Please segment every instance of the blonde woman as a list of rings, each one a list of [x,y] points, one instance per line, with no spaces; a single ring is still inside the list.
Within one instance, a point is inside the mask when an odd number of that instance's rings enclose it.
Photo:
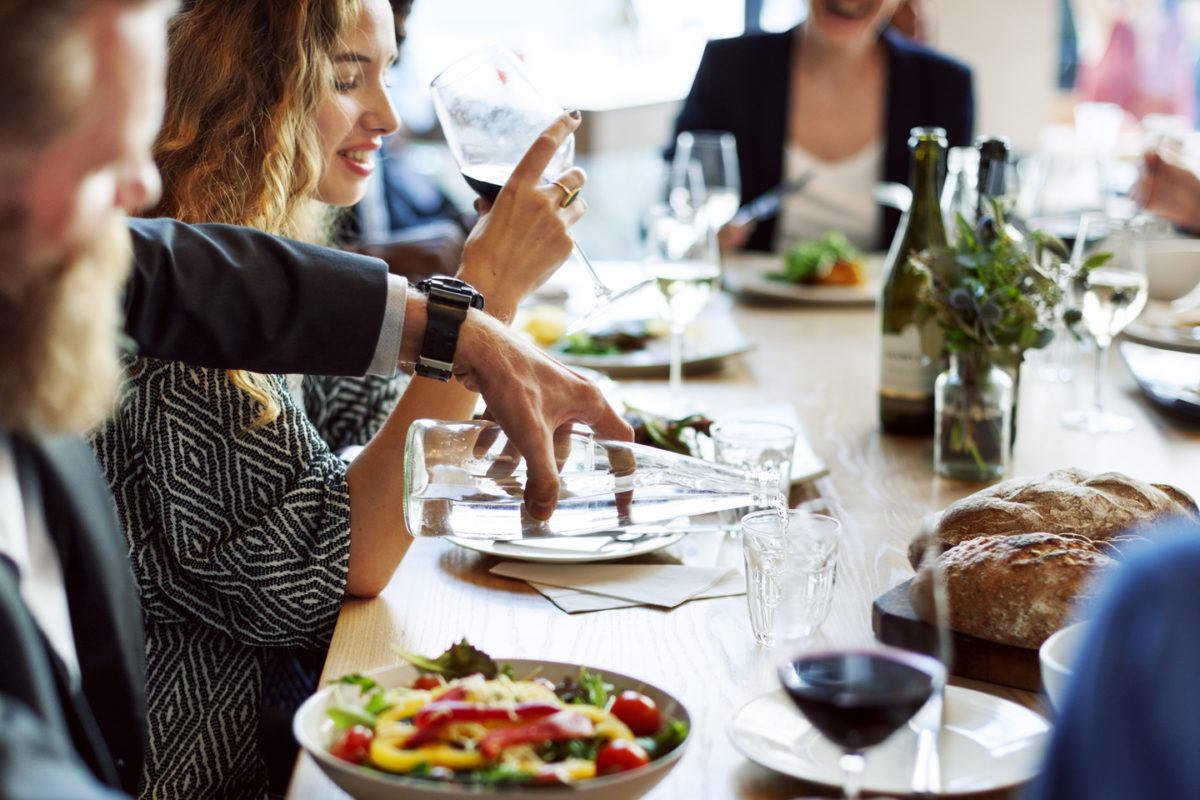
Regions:
[[[143,605],[147,639],[149,742],[141,797],[263,798],[268,789],[260,739],[287,736],[265,730],[259,710],[314,689],[291,650],[320,654],[326,648],[345,594],[374,595],[386,584],[411,539],[401,527],[402,457],[406,427],[417,416],[469,417],[476,398],[460,386],[415,377],[393,410],[403,384],[395,380],[306,378],[297,386],[284,376],[219,371],[148,359],[129,359],[126,384],[116,414],[92,441],[114,491]],[[395,30],[388,0],[194,0],[171,24],[167,117],[155,148],[165,188],[156,213],[191,222],[237,223],[300,239],[321,240],[332,208],[360,200],[379,145],[398,125],[382,80],[396,55]],[[580,202],[563,209],[559,187],[513,182],[486,212],[466,245],[461,276],[485,294],[488,311],[507,321],[522,297],[570,253],[569,227],[583,214]],[[357,443],[367,446],[348,468],[330,448]],[[564,115],[545,135],[560,143],[578,123]],[[583,173],[572,169],[559,179],[572,187],[583,184]]]

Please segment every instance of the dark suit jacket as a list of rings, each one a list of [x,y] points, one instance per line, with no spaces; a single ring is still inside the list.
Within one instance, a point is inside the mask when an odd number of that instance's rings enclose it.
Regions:
[[[387,264],[381,260],[279,238],[251,228],[216,224],[189,225],[170,219],[129,219],[134,249],[134,270],[125,295],[126,331],[138,346],[138,354],[216,368],[238,368],[261,372],[331,375],[364,375],[377,346],[386,303]]]
[[[0,798],[82,798],[110,796],[94,780],[133,792],[140,776],[145,733],[143,642],[140,607],[108,488],[88,444],[76,438],[38,439],[14,435],[13,444],[19,480],[24,490],[39,484],[47,526],[61,559],[82,679],[81,690],[72,694],[61,664],[48,646],[18,595],[16,575],[8,561],[0,560],[0,728]]]
[[[743,199],[749,201],[782,182],[792,55],[798,41],[795,29],[780,33],[753,34],[736,38],[708,42],[691,89],[676,123],[676,131],[723,130],[736,135]],[[964,65],[916,44],[889,29],[881,35],[888,54],[888,87],[885,131],[884,180],[910,184],[911,157],[907,145],[910,129],[917,126],[940,126],[946,129],[949,146],[971,145],[974,113],[971,71]],[[747,244],[748,249],[771,250],[775,229],[775,219],[761,221]],[[889,208],[885,209],[883,231],[877,249],[887,249],[899,221],[899,212]]]

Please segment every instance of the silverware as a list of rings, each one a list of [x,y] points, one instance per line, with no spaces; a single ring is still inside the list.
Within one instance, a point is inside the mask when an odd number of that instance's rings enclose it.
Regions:
[[[917,732],[917,750],[911,784],[912,793],[917,796],[928,797],[940,796],[942,792],[942,780],[939,748],[944,719],[944,682],[939,682],[928,701],[909,723]]]
[[[768,218],[776,214],[784,196],[801,191],[816,175],[815,170],[809,170],[796,179],[779,184],[738,209],[730,223],[734,225],[744,225],[752,221]]]

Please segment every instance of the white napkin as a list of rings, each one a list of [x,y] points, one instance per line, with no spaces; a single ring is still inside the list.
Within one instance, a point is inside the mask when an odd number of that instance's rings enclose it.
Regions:
[[[492,573],[552,587],[571,589],[640,604],[672,608],[711,588],[729,572],[728,568],[702,567],[667,564],[564,564],[516,562],[502,562],[490,568]]]
[[[575,613],[633,607],[643,604],[635,601],[624,600],[574,589],[563,588],[530,582],[530,585],[565,612]],[[696,600],[744,594],[746,590],[744,574],[735,569],[730,569],[718,582],[708,589],[701,592],[688,599]]]

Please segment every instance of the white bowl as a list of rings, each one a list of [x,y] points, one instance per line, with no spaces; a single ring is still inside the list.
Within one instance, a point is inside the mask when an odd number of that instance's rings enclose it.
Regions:
[[[400,797],[410,800],[479,800],[480,796],[492,795],[512,798],[533,795],[539,800],[632,800],[646,793],[662,779],[679,760],[691,739],[691,734],[671,752],[637,769],[582,781],[571,786],[538,786],[534,792],[527,786],[515,785],[492,787],[391,774],[351,764],[328,753],[327,709],[333,697],[333,687],[325,687],[305,701],[294,715],[293,733],[300,744],[337,786],[357,800],[395,800]],[[616,693],[628,688],[640,691],[655,701],[664,721],[683,721],[691,731],[691,717],[679,701],[662,690],[623,674],[588,667],[590,672],[600,672]],[[518,676],[540,669],[539,675],[555,681],[579,675],[580,666],[556,662],[496,658],[496,663],[510,663]],[[366,674],[387,688],[410,684],[421,674],[408,663],[372,671]]]
[[[1182,238],[1165,238],[1152,240],[1147,243],[1147,274],[1150,299],[1164,301],[1174,300],[1184,295],[1200,283],[1200,239]]]
[[[1039,657],[1042,685],[1055,709],[1059,710],[1072,674],[1079,647],[1086,634],[1089,624],[1085,621],[1063,627],[1046,639],[1039,649]]]

